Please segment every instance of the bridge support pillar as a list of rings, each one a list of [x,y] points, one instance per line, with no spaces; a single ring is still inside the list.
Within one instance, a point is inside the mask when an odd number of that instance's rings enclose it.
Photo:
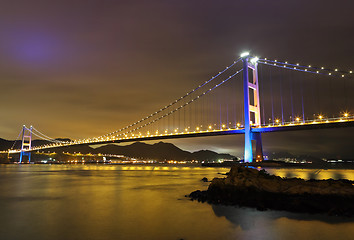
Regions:
[[[248,131],[245,130],[245,147],[244,158],[245,162],[253,162],[253,152],[252,141],[255,141],[256,145],[256,153],[255,160],[256,162],[260,162],[264,160],[263,153],[262,142],[261,133],[257,132],[252,132],[252,129],[251,129]]]
[[[260,133],[252,133],[252,127],[257,127],[261,125],[260,112],[259,90],[258,85],[258,79],[257,64],[258,58],[250,58],[249,54],[242,54],[243,66],[243,77],[244,99],[244,122],[245,138],[244,161],[247,162],[253,162],[252,140],[255,140],[257,145],[256,149],[257,158],[263,159],[262,146],[261,137]]]
[[[22,133],[22,142],[20,156],[20,163],[22,163],[24,155],[28,157],[28,162],[32,161],[31,160],[31,149],[32,131],[32,126],[29,128],[28,128],[25,126],[23,126]]]
[[[246,131],[246,125],[245,128],[245,139],[244,156],[244,161],[247,162],[252,162],[253,158],[252,140],[252,133],[250,128],[249,127]]]
[[[253,139],[256,143],[256,156],[255,158],[256,162],[260,162],[264,160],[263,154],[262,143],[261,133],[257,132],[258,133],[252,132],[252,141]]]

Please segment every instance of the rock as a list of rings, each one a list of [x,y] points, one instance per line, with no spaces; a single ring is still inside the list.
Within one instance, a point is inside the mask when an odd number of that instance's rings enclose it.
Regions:
[[[208,178],[205,177],[201,179],[201,181],[206,182],[208,182]]]
[[[196,199],[203,202],[207,201],[214,204],[236,205],[256,208],[260,210],[270,209],[281,210],[286,210],[294,212],[298,212],[321,213],[326,212],[330,214],[352,216],[354,215],[354,188],[352,181],[344,180],[335,180],[331,179],[325,180],[306,180],[298,178],[283,178],[274,175],[270,175],[264,170],[259,171],[256,169],[248,168],[241,166],[234,166],[230,171],[226,178],[214,178],[209,186],[207,191],[194,191],[188,196],[192,199]]]

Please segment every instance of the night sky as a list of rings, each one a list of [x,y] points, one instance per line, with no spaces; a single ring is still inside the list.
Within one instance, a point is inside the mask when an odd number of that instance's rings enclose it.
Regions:
[[[245,1],[226,0],[220,1],[170,1],[70,0],[50,1],[2,0],[0,11],[0,69],[1,99],[0,138],[15,139],[23,124],[33,125],[48,136],[76,139],[97,136],[114,131],[138,120],[159,109],[205,81],[234,61],[246,49],[258,56],[353,71],[354,63],[354,27],[353,14],[354,4],[352,0]],[[353,157],[353,128],[263,134],[264,152],[287,151],[297,154],[312,154],[319,156]],[[208,149],[242,156],[243,136],[201,138],[169,141],[186,150]]]

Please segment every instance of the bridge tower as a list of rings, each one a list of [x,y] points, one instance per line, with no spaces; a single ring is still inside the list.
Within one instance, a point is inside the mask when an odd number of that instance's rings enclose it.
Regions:
[[[245,139],[245,143],[244,162],[253,162],[253,155],[252,140],[256,142],[256,161],[263,161],[263,155],[261,133],[257,133],[252,131],[252,127],[257,127],[261,125],[260,111],[258,78],[257,65],[258,57],[251,58],[249,53],[242,53],[241,57],[243,61],[243,76],[244,98],[244,119]]]
[[[24,124],[22,131],[22,142],[20,156],[20,163],[22,163],[23,159],[24,156],[28,156],[28,162],[30,162],[31,158],[31,152],[28,150],[31,150],[32,132],[32,126],[29,128],[27,128]]]

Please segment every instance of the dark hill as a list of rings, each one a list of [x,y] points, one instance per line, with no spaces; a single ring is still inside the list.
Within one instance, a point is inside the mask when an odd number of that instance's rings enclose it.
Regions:
[[[170,143],[165,143],[161,142],[153,144],[149,144],[138,142],[126,146],[122,146],[112,145],[112,144],[100,147],[94,150],[98,153],[107,153],[120,154],[132,157],[149,159],[164,160],[175,160],[179,161],[186,160],[201,160],[220,158],[219,154],[211,151],[205,154],[191,153],[187,151],[182,150],[174,145]],[[231,159],[234,157],[229,155]]]
[[[0,138],[0,151],[6,150],[11,148],[14,142],[15,141],[11,141]]]
[[[215,161],[221,159],[233,159],[236,157],[229,154],[219,154],[215,152],[208,150],[199,150],[201,151],[193,152],[192,155],[193,159],[202,159],[205,161]]]
[[[75,145],[77,146],[72,146],[56,148],[51,149],[50,151],[57,151],[75,153],[81,153],[85,154],[92,153],[97,153],[94,148],[91,147],[87,145]]]

